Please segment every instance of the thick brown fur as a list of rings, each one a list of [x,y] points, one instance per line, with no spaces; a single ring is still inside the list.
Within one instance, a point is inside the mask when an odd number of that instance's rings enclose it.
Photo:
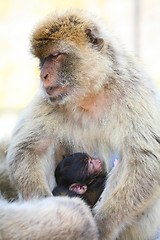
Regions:
[[[119,238],[125,240],[151,240],[160,224],[160,114],[159,93],[154,84],[136,61],[127,54],[117,40],[113,38],[100,21],[85,11],[75,10],[59,14],[55,14],[40,24],[31,36],[32,53],[41,60],[41,78],[44,63],[50,54],[63,53],[53,61],[55,68],[53,72],[54,80],[60,87],[57,91],[66,90],[65,94],[58,97],[50,97],[45,92],[53,88],[41,88],[30,105],[23,113],[15,129],[8,153],[8,163],[11,176],[23,198],[27,199],[36,196],[51,196],[51,192],[54,186],[54,173],[55,163],[61,160],[56,157],[61,152],[59,146],[68,154],[79,151],[87,152],[91,156],[95,153],[101,155],[106,163],[108,171],[110,171],[109,156],[115,151],[120,157],[119,163],[111,172],[100,202],[95,209],[95,216],[101,236],[108,240]]]
[[[20,202],[8,203],[5,201],[0,201],[0,239],[3,240],[41,240],[76,240],[74,239],[83,240],[98,240],[98,233],[96,225],[91,213],[89,209],[81,199],[75,198],[71,199],[67,197],[54,197],[56,198],[36,199],[25,202]]]

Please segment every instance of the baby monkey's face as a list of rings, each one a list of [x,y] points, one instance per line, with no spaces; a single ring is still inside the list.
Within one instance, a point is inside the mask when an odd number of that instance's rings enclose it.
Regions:
[[[97,174],[101,172],[103,169],[103,165],[102,161],[98,158],[93,158],[89,156],[88,161],[88,173],[90,174],[94,174],[92,173],[96,174],[97,172]]]

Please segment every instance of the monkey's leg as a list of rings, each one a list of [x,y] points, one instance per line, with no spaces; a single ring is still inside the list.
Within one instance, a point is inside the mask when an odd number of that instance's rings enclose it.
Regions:
[[[54,197],[56,198],[35,199],[24,202],[20,202],[8,203],[5,201],[0,200],[0,239],[5,240],[29,240],[27,239],[34,240],[76,240],[98,240],[97,228],[94,220],[90,210],[84,202],[78,198],[71,199],[67,197]]]

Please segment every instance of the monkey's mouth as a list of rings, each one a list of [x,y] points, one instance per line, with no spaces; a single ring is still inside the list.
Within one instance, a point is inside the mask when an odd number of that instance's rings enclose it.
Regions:
[[[60,96],[62,97],[63,95],[67,95],[68,92],[70,88],[70,86],[63,86],[65,87],[59,86],[54,86],[56,87],[51,87],[45,88],[45,90],[47,94],[50,98],[56,98]]]

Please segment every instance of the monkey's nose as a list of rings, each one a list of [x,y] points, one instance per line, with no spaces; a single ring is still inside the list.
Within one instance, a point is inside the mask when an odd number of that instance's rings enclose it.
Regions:
[[[48,76],[48,74],[47,73],[46,75],[42,77],[46,80]]]
[[[42,70],[44,71],[41,71],[40,77],[44,88],[47,89],[48,89],[53,86],[54,86],[53,75],[54,74],[52,74],[48,71]]]

